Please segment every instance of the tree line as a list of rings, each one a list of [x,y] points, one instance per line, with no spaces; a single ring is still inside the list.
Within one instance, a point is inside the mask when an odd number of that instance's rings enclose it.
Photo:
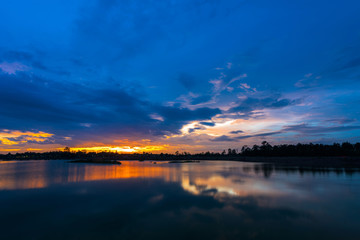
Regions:
[[[62,151],[55,151],[39,153],[32,152],[0,154],[0,159],[5,160],[44,160],[67,159],[98,159],[121,160],[234,160],[246,157],[319,157],[360,156],[360,143],[352,144],[348,142],[341,143],[335,143],[331,145],[308,143],[310,144],[304,144],[300,143],[296,144],[284,144],[272,146],[269,142],[264,141],[259,145],[254,145],[251,147],[245,145],[239,150],[230,148],[221,152],[205,152],[192,154],[188,152],[175,152],[174,154],[164,153],[156,154],[144,152],[142,153],[133,153],[101,152],[71,151],[71,148],[67,147]]]

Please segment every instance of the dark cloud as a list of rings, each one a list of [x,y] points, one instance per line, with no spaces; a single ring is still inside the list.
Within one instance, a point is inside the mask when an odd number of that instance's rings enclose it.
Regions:
[[[197,82],[195,78],[196,77],[194,77],[190,75],[185,73],[181,73],[178,78],[178,80],[187,90],[191,90],[195,87]]]
[[[191,105],[195,105],[208,102],[209,101],[214,97],[210,95],[203,95],[198,97],[193,98],[190,102]]]
[[[243,139],[255,137],[262,137],[274,135],[282,133],[282,131],[277,131],[273,132],[269,132],[257,134],[249,135],[235,137],[235,139]]]
[[[241,130],[237,130],[235,131],[231,131],[230,134],[236,134],[243,133],[243,131]]]
[[[194,128],[190,128],[188,131],[188,133],[191,133],[196,131],[197,130],[206,130],[206,127],[204,126],[215,126],[215,123],[213,122],[199,122],[199,124],[196,124]]]
[[[53,74],[60,76],[69,76],[72,74],[68,71],[60,69],[62,68],[56,67],[57,68],[47,66],[40,60],[39,59],[44,57],[44,55],[40,53],[33,49],[34,52],[26,51],[16,51],[12,50],[8,51],[3,51],[5,50],[0,51],[0,60],[5,61],[12,62],[16,62],[18,61],[31,67],[34,69]]]
[[[232,114],[226,113],[221,115],[216,118],[223,119],[251,119],[258,119],[263,118],[266,116],[261,112],[248,112],[244,113],[238,112],[234,112],[236,113],[230,113]]]
[[[293,125],[284,127],[282,131],[284,132],[288,132],[290,131],[308,134],[328,133],[334,132],[337,132],[355,130],[360,129],[360,126],[332,126],[328,127],[320,126],[311,126],[307,124],[300,124],[296,125]]]
[[[29,52],[25,51],[12,51],[14,50],[7,51],[1,50],[2,54],[0,55],[1,60],[10,61],[32,61],[34,57],[32,56],[34,55]]]
[[[103,51],[104,54],[97,54],[102,57],[113,60],[118,60],[134,56],[147,51],[153,46],[157,44],[160,39],[165,40],[166,46],[181,47],[185,40],[186,35],[184,32],[192,31],[194,20],[198,24],[225,12],[225,11],[217,8],[220,4],[218,1],[197,1],[165,2],[143,1],[139,2],[125,1],[115,1],[97,1],[95,5],[89,5],[84,8],[77,22],[76,27],[78,34],[79,47],[88,49],[91,45],[93,52]],[[187,13],[188,18],[182,18],[184,13]],[[180,23],[176,21],[179,18],[183,19]],[[233,11],[229,8],[226,12]]]
[[[295,100],[285,99],[280,99],[277,97],[260,98],[256,98],[248,97],[240,102],[237,106],[229,109],[228,112],[230,113],[239,112],[244,113],[248,113],[255,110],[260,110],[268,108],[273,109],[278,108],[282,108],[300,103],[302,101],[299,99]]]
[[[339,124],[346,124],[356,122],[356,119],[342,118],[333,118],[335,119],[331,119],[325,120],[325,122],[329,122]]]
[[[359,40],[355,45],[346,46],[346,47],[337,52],[338,56],[328,68],[324,70],[321,74],[325,76],[325,79],[329,79],[338,82],[340,78],[343,81],[349,79],[354,78],[358,79],[359,75],[360,67],[360,57],[358,57],[360,53],[360,44],[358,44]]]
[[[0,97],[0,119],[3,127],[11,129],[36,129],[59,132],[72,130],[88,134],[124,134],[128,133],[137,134],[148,134],[153,135],[178,132],[181,127],[189,121],[202,120],[207,120],[220,113],[220,109],[202,108],[194,110],[183,108],[157,105],[145,100],[144,96],[139,89],[135,90],[125,87],[104,88],[100,89],[74,83],[58,83],[32,75],[21,73],[16,75],[0,74],[0,88],[4,90]],[[155,113],[165,120],[159,121],[153,119],[149,116]],[[91,127],[84,130],[83,123],[89,123]]]
[[[244,135],[236,137],[231,137],[224,135],[221,136],[213,139],[210,141],[233,141],[250,138],[257,137],[263,137],[281,134],[289,132],[296,132],[307,135],[315,135],[327,133],[338,132],[355,130],[359,130],[360,126],[354,125],[356,126],[332,126],[328,127],[318,126],[311,126],[307,124],[300,124],[296,125],[284,126],[281,130],[277,131],[261,133],[257,134]]]
[[[335,69],[337,71],[343,71],[352,69],[360,67],[360,58],[358,57],[356,58],[350,59],[345,62]]]
[[[223,135],[218,137],[217,137],[213,139],[211,139],[211,141],[220,142],[229,142],[236,141],[236,139],[230,137],[225,135]]]
[[[210,119],[216,115],[221,113],[220,109],[214,108],[200,108],[192,110],[185,108],[170,107],[160,106],[155,106],[155,109],[158,114],[163,117],[165,121],[159,124],[160,130],[159,128],[159,132],[168,131],[175,133],[179,133],[179,129],[188,122],[197,120],[199,121],[203,120]]]
[[[191,133],[196,131],[197,130],[203,130],[206,128],[202,127],[196,127],[194,128],[190,128],[188,131],[188,133]]]
[[[213,126],[215,126],[215,123],[213,122],[199,122],[199,124],[212,127]]]
[[[32,67],[50,73],[57,75],[69,76],[72,74],[69,72],[64,70],[58,69],[53,69],[46,66],[42,63],[39,61],[33,61],[31,64]]]

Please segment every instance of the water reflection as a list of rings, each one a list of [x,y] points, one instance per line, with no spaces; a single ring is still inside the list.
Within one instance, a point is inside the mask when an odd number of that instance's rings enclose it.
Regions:
[[[71,163],[67,161],[13,161],[9,162],[2,162],[0,169],[0,190],[12,190],[21,189],[44,188],[56,184],[74,183],[78,182],[115,179],[144,178],[158,178],[168,182],[179,182],[184,189],[195,194],[206,193],[223,192],[233,195],[243,196],[250,194],[263,193],[280,194],[269,187],[269,183],[265,180],[258,177],[270,178],[271,176],[292,175],[297,177],[307,175],[317,176],[326,175],[332,177],[350,177],[359,175],[360,169],[326,168],[304,168],[298,167],[276,166],[269,164],[264,164],[237,162],[229,162],[213,161],[198,163],[188,163],[170,164],[167,162],[158,162],[155,164],[149,161],[123,161],[121,165],[105,165]]]
[[[29,237],[35,239],[161,239],[240,239],[315,239],[319,237],[330,239],[355,239],[359,236],[360,217],[356,214],[360,209],[360,174],[356,171],[352,173],[330,169],[305,169],[278,167],[264,164],[212,161],[197,163],[163,164],[153,164],[149,162],[124,161],[121,165],[109,165],[77,164],[64,161],[29,161],[0,163],[0,211],[2,215],[0,222],[2,239],[22,239]]]
[[[179,175],[179,169],[166,167],[162,167],[161,164],[154,165],[150,162],[125,161],[120,165],[106,165],[88,164],[72,163],[65,161],[25,161],[21,162],[10,162],[1,165],[0,172],[1,179],[0,180],[0,189],[21,189],[42,188],[57,184],[72,183],[77,182],[103,180],[116,179],[141,178],[162,178],[166,181],[177,181],[181,178]]]
[[[334,173],[339,176],[341,176],[344,174],[348,176],[351,176],[356,173],[360,173],[360,168],[343,168],[337,167],[339,168],[317,167],[308,167],[288,166],[284,165],[264,164],[257,164],[252,167],[253,168],[248,167],[244,167],[243,170],[248,172],[254,170],[257,174],[261,173],[265,176],[263,177],[269,178],[274,172],[292,174],[298,174],[302,175],[306,174],[319,175],[325,175],[334,174]]]

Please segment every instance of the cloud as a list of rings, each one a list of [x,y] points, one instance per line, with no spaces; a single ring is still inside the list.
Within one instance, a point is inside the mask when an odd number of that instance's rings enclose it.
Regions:
[[[69,76],[72,74],[68,71],[63,70],[56,68],[51,68],[46,66],[42,63],[39,61],[35,61],[30,65],[34,68],[36,68],[43,71],[57,75],[64,76]]]
[[[238,101],[241,102],[237,104],[237,106],[231,108],[226,112],[231,113],[239,112],[244,113],[248,113],[255,110],[260,110],[269,108],[271,109],[282,108],[300,103],[302,101],[299,99],[294,100],[283,98],[281,99],[277,97],[257,98],[249,97],[247,97]]]
[[[20,126],[24,123],[24,127],[43,122],[51,123],[55,126],[59,123],[82,122],[85,120],[83,119],[92,120],[96,119],[95,114],[85,110],[86,106],[80,106],[75,103],[77,101],[81,98],[81,89],[86,90],[75,84],[71,84],[70,86],[54,83],[32,75],[22,74],[15,75],[0,75],[0,89],[7,89],[0,96],[0,112],[3,119],[2,123],[5,124],[4,118],[8,118],[11,126],[18,121]],[[16,119],[15,121],[10,119]]]
[[[235,69],[228,73],[221,72],[219,76],[216,78],[209,81],[213,86],[213,93],[215,96],[220,94],[222,91],[227,90],[228,90],[229,86],[235,82],[247,77],[247,74],[238,74],[238,71],[240,70]]]
[[[216,125],[215,124],[214,122],[199,122],[199,124],[212,127]]]
[[[190,92],[188,93],[177,98],[178,99],[174,102],[172,101],[168,102],[168,105],[177,106],[187,107],[193,109],[200,108],[205,106],[214,107],[213,103],[215,103],[214,95],[210,94],[196,94],[192,92]]]
[[[4,62],[0,63],[0,69],[4,72],[8,74],[16,74],[17,72],[26,71],[30,69],[29,67],[19,62],[10,62],[12,63],[7,62]]]
[[[197,83],[196,79],[192,76],[188,74],[184,73],[181,73],[178,78],[178,80],[187,90],[191,90],[195,87]]]
[[[241,130],[237,130],[236,131],[232,131],[229,133],[233,134],[237,134],[245,132]]]
[[[246,83],[242,83],[240,84],[242,88],[248,89],[252,88]]]
[[[90,54],[96,53],[104,62],[121,60],[134,57],[150,51],[154,48],[158,47],[159,42],[163,41],[163,45],[166,49],[183,47],[187,39],[187,32],[191,32],[197,30],[197,26],[204,24],[220,15],[229,15],[239,3],[230,3],[234,8],[225,9],[221,8],[221,4],[217,1],[186,0],[182,1],[158,2],[144,0],[140,2],[134,3],[130,1],[115,1],[96,1],[95,4],[87,4],[82,10],[77,20],[75,28],[77,33],[77,47],[82,52],[90,49]]]
[[[335,71],[344,71],[349,70],[360,67],[360,57],[355,57],[357,58],[353,58],[348,60],[344,63],[342,63],[339,67],[335,68]]]
[[[160,121],[164,121],[164,118],[161,116],[155,113],[148,115],[153,119]]]
[[[211,139],[211,141],[217,141],[222,142],[227,141],[225,142],[235,141],[243,139],[254,138],[264,137],[283,134],[292,132],[296,132],[307,136],[322,134],[328,133],[348,131],[355,130],[359,130],[360,126],[356,125],[352,126],[313,126],[303,123],[305,124],[300,124],[285,126],[281,129],[277,131],[274,131],[258,133],[242,135],[243,136],[232,137],[225,135]],[[238,131],[233,131],[236,132]],[[229,132],[232,133],[234,132]]]
[[[211,91],[201,91],[198,93],[189,92],[189,93],[185,95],[181,95],[177,100],[179,100],[179,104],[193,109],[194,108],[208,106],[221,106],[220,99],[225,99],[236,98],[236,95],[239,91],[239,87],[234,84],[236,82],[242,79],[247,77],[247,74],[240,73],[239,74],[240,70],[236,68],[226,68],[226,70],[222,71],[217,78],[211,78],[207,83],[212,85]],[[181,81],[186,85],[189,90],[190,86],[185,81],[193,81],[193,79],[189,76],[182,75]],[[256,92],[256,89],[250,88],[242,88],[249,92]],[[208,86],[202,86],[206,89]],[[244,86],[248,86],[246,82]],[[233,84],[233,87],[229,86]]]
[[[181,108],[161,106],[154,107],[160,115],[163,116],[164,120],[159,126],[160,127],[159,132],[168,131],[174,133],[179,133],[180,128],[188,122],[195,121],[199,121],[206,120],[210,119],[216,115],[221,113],[220,109],[214,108],[199,108],[192,110],[185,108]]]
[[[231,68],[233,64],[230,62],[228,62],[226,66],[228,69],[232,69]]]
[[[157,107],[155,108],[159,110],[159,113],[163,116],[165,120],[189,121],[201,120],[206,119],[210,119],[217,114],[221,113],[220,109],[214,108],[199,108],[194,110],[186,109],[188,108],[183,108],[169,107],[163,106],[161,107]]]
[[[0,141],[2,145],[16,145],[28,143],[44,143],[51,139],[51,138],[54,134],[44,132],[40,131],[36,132],[26,131],[13,130],[3,129],[1,130],[0,131]]]
[[[326,133],[337,132],[355,130],[360,129],[360,126],[355,125],[353,126],[328,126],[330,127],[322,126],[312,126],[308,124],[304,123],[303,124],[293,125],[288,126],[284,127],[282,131],[285,132],[297,132],[307,134],[313,134]]]
[[[342,118],[332,118],[334,119],[329,119],[325,120],[325,122],[329,122],[339,124],[345,124],[352,123],[356,122],[356,119]]]
[[[0,52],[0,60],[3,60],[4,62],[0,64],[0,69],[9,74],[14,74],[17,72],[33,70],[40,70],[40,71],[61,76],[71,76],[70,72],[62,69],[62,67],[51,67],[45,66],[42,62],[46,56],[40,53],[33,49],[33,52],[27,51],[14,51],[12,50],[8,51]],[[49,59],[46,60],[49,62]]]
[[[91,135],[98,136],[99,140],[106,136],[131,134],[133,136],[156,136],[165,134],[178,133],[184,124],[193,121],[209,120],[216,115],[222,112],[216,108],[200,108],[193,110],[187,108],[174,106],[165,106],[151,102],[145,98],[140,89],[133,89],[126,86],[119,86],[111,88],[94,88],[85,85],[73,83],[60,83],[41,78],[35,75],[23,74],[12,75],[0,74],[0,88],[6,90],[0,96],[0,120],[3,126],[10,129],[39,129],[45,131],[54,131],[63,140],[70,130],[73,134],[72,141],[85,140]]]
[[[191,133],[196,131],[197,130],[204,130],[207,128],[203,127],[197,127],[193,128],[189,128],[188,130],[188,133]]]
[[[228,142],[237,141],[237,140],[228,136],[224,135],[217,137],[213,139],[210,140],[213,141],[218,142],[216,141],[223,142]]]
[[[359,58],[360,50],[360,45],[358,40],[355,45],[348,45],[337,52],[337,58],[332,60],[332,64],[324,70],[321,74],[325,79],[332,80],[337,82],[340,78],[342,81],[350,79],[358,79],[360,68],[360,56]]]
[[[0,57],[1,59],[6,60],[12,62],[20,61],[23,62],[27,62],[33,60],[33,54],[27,51],[18,51],[10,50],[8,51],[4,51]]]
[[[314,87],[318,85],[318,81],[321,77],[320,76],[316,76],[312,73],[309,73],[304,75],[304,78],[301,79],[294,84],[296,86],[294,87],[303,88],[310,88]]]
[[[210,102],[208,101],[212,100],[213,96],[209,95],[201,95],[203,96],[193,97],[195,98],[191,99],[190,104],[193,105],[197,105],[203,103]]]
[[[262,137],[276,135],[282,133],[282,131],[275,131],[273,132],[268,132],[255,134],[251,135],[247,135],[235,137],[235,139],[243,139],[255,137]]]

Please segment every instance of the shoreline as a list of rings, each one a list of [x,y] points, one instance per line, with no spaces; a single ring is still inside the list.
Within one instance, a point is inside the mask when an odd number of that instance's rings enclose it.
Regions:
[[[189,159],[185,158],[167,159],[125,159],[121,158],[113,159],[86,159],[82,158],[76,159],[0,159],[0,161],[4,162],[13,161],[46,161],[67,160],[74,163],[95,163],[114,164],[118,164],[118,161],[148,161],[176,163],[180,163],[208,161],[235,161],[242,162],[257,163],[265,165],[273,165],[277,167],[293,167],[316,168],[360,168],[360,157],[293,157],[253,157],[255,156],[247,157],[242,156],[240,157],[225,159]]]

